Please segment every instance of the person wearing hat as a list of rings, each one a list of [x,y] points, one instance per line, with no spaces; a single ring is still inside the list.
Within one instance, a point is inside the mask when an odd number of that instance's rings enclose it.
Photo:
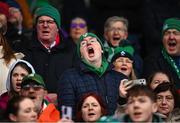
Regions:
[[[162,32],[162,44],[163,44],[161,48],[162,49],[157,52],[153,53],[146,58],[145,57],[144,64],[144,76],[148,78],[148,76],[152,73],[156,71],[162,70],[167,72],[168,73],[172,76],[175,83],[176,88],[180,89],[180,50],[180,19],[178,18],[169,18],[167,19],[166,19],[163,25]]]
[[[39,74],[33,73],[24,77],[21,84],[21,88],[20,95],[30,97],[33,101],[35,104],[36,109],[37,107],[38,115],[38,121],[41,122],[56,122],[60,120],[60,115],[59,111],[58,111],[53,103],[48,103],[48,101],[44,99],[44,97],[46,93],[46,87],[43,79]]]
[[[130,45],[125,45],[127,46],[122,46],[116,47],[114,52],[114,56],[113,56],[111,61],[114,67],[113,66],[113,70],[114,70],[121,73],[125,74],[128,78],[129,79],[125,79],[121,80],[121,82],[119,88],[119,99],[117,103],[117,108],[115,112],[115,115],[120,115],[120,114],[125,112],[126,97],[127,91],[128,89],[132,87],[133,83],[132,79],[133,80],[137,79],[136,73],[134,69],[134,57],[133,59],[134,52],[134,48]]]
[[[81,35],[78,42],[77,43],[77,52],[80,59],[80,63],[79,64],[76,68],[70,69],[64,72],[60,78],[58,85],[58,100],[60,100],[58,103],[59,109],[63,105],[72,107],[73,115],[74,119],[75,118],[76,108],[78,101],[82,95],[88,92],[97,92],[102,98],[107,107],[109,116],[113,114],[116,108],[116,103],[118,96],[118,92],[119,84],[122,79],[127,78],[126,76],[122,74],[112,70],[111,65],[110,67],[104,55],[104,49],[101,41],[95,34],[91,33],[86,33],[82,35]]]
[[[138,52],[137,43],[133,42],[133,40],[127,40],[128,38],[128,26],[129,24],[127,19],[123,17],[116,16],[112,16],[106,19],[104,26],[104,38],[105,40],[103,45],[105,49],[105,55],[109,63],[110,61],[111,63],[112,58],[114,54],[115,48],[120,46],[129,45],[133,46],[135,50],[135,52],[133,56],[135,60],[134,61],[135,66],[134,67],[137,72],[137,76],[141,78],[143,66],[143,61],[141,57]]]
[[[73,66],[73,53],[72,53],[70,48],[63,39],[63,36],[61,32],[61,17],[59,11],[54,7],[50,5],[46,5],[41,7],[37,9],[35,13],[33,39],[28,49],[25,50],[25,59],[31,63],[34,67],[37,73],[41,75],[44,79],[45,85],[46,83],[47,91],[50,93],[54,93],[56,96],[57,88],[57,83],[58,79],[62,72],[69,68]]]
[[[137,79],[135,72],[134,67],[133,61],[134,49],[133,47],[129,45],[130,46],[119,47],[115,48],[115,52],[111,62],[113,63],[114,67],[113,69],[118,72],[120,72],[126,75],[130,80],[133,79]]]

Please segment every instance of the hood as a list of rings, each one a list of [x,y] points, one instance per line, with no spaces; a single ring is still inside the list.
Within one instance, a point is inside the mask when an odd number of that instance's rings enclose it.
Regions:
[[[10,81],[11,79],[10,75],[12,71],[16,65],[17,63],[22,62],[26,64],[29,68],[31,68],[32,73],[35,73],[35,71],[32,65],[28,62],[24,60],[18,59],[17,61],[12,64],[9,70],[6,82],[6,87],[9,92],[11,88],[10,89],[11,85],[10,87],[11,83]]]

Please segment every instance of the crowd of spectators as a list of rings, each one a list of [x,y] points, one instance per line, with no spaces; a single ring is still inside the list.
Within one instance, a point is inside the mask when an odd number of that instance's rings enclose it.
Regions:
[[[52,3],[58,3],[48,0],[1,0],[0,3],[0,121],[7,122],[56,122],[60,123],[65,122],[161,122],[180,122],[180,56],[180,17],[178,13],[180,6],[179,0],[137,0],[133,1],[123,0],[106,1],[102,0],[68,0],[60,1],[61,7]]]

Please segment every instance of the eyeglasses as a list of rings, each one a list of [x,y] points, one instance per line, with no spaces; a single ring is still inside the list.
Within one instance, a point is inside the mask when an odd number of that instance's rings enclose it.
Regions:
[[[126,30],[122,28],[109,28],[109,31],[114,32],[125,32]]]
[[[73,28],[77,28],[77,27],[81,28],[85,28],[86,26],[86,24],[84,23],[78,23],[80,24],[76,23],[71,23],[70,27]]]
[[[166,36],[170,36],[168,35],[172,34],[176,36],[180,36],[180,32],[178,31],[167,31],[163,34]]]
[[[46,23],[49,25],[54,24],[56,22],[53,20],[38,20],[38,24],[41,25],[45,24]]]
[[[164,99],[168,102],[172,101],[174,99],[173,96],[170,95],[166,96],[162,96],[158,95],[157,97],[157,101],[160,102],[162,102]]]
[[[45,88],[41,85],[33,84],[26,84],[28,85],[24,85],[23,84],[22,89],[29,91],[27,90],[31,90],[29,89],[32,88],[36,91],[40,91],[38,90],[43,89]]]

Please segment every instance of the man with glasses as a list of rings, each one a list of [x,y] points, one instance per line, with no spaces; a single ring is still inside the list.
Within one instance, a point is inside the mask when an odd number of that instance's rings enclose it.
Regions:
[[[44,79],[47,86],[47,89],[48,93],[53,93],[55,98],[56,95],[57,89],[57,83],[58,79],[62,72],[68,68],[72,67],[73,61],[73,55],[72,50],[63,39],[63,36],[61,32],[61,18],[60,14],[57,9],[52,6],[48,5],[42,7],[37,9],[35,12],[35,21],[33,37],[32,43],[25,53],[25,59],[31,63],[34,67],[37,73],[41,75]]]
[[[153,53],[144,60],[144,76],[147,77],[152,73],[156,71],[162,70],[165,71],[172,76],[175,83],[175,85],[179,90],[180,88],[180,49],[180,19],[176,18],[170,18],[166,20],[165,20],[162,31],[162,42],[163,46],[162,46],[160,51],[158,52]]]
[[[21,88],[22,88],[20,94],[20,95],[30,97],[33,101],[34,102],[36,107],[39,114],[39,116],[38,120],[41,122],[56,122],[60,119],[60,115],[58,110],[56,108],[54,104],[50,103],[44,99],[44,97],[46,93],[46,87],[42,77],[40,75],[33,73],[35,74],[30,74],[24,77],[22,81]]]
[[[133,57],[135,65],[135,71],[137,76],[140,77],[141,77],[143,65],[142,66],[143,62],[139,54],[137,53],[136,48],[132,43],[132,42],[127,40],[128,36],[128,20],[126,18],[117,16],[112,16],[107,19],[104,25],[104,37],[105,41],[104,44],[105,50],[105,54],[108,60],[108,62],[111,62],[112,58],[114,55],[115,48],[117,48],[119,46],[128,45],[132,45],[134,47],[135,51],[135,54],[134,52]]]

